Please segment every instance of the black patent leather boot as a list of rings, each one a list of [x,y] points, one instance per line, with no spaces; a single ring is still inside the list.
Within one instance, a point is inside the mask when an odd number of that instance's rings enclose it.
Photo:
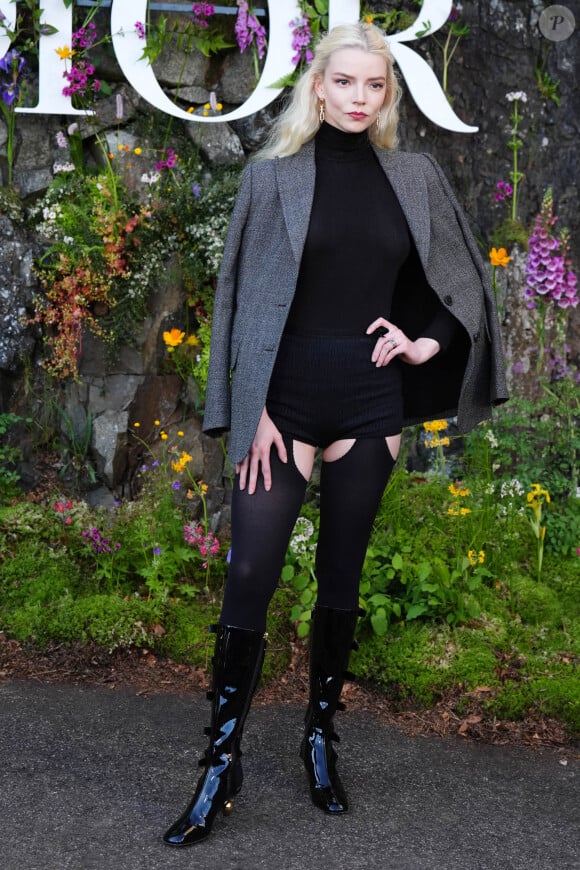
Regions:
[[[340,740],[333,727],[333,717],[337,710],[345,708],[339,699],[345,678],[353,677],[346,670],[353,641],[359,611],[349,611],[323,607],[316,605],[313,616],[310,651],[310,698],[305,719],[305,732],[300,751],[308,776],[312,800],[317,807],[330,814],[340,814],[348,811],[348,799],[336,769],[337,754],[332,742]]]
[[[166,844],[178,847],[188,846],[205,839],[211,832],[216,816],[219,812],[228,813],[233,809],[233,797],[240,791],[243,776],[240,760],[241,754],[240,743],[243,727],[262,668],[267,637],[264,633],[218,624],[213,665],[212,691],[207,694],[212,703],[211,725],[205,729],[210,741],[204,757],[199,764],[205,768],[192,799],[184,812],[162,837]]]

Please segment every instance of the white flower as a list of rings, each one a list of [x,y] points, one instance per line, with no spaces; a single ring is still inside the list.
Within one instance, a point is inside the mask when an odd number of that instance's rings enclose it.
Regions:
[[[160,178],[160,174],[156,172],[151,172],[150,174],[144,173],[141,176],[141,182],[147,184],[152,185],[158,182]]]
[[[504,498],[512,499],[516,497],[521,496],[525,493],[525,489],[521,482],[518,479],[515,478],[502,482],[501,489],[501,497]]]
[[[528,97],[527,99],[527,94],[523,91],[517,91],[515,92],[510,92],[506,94],[506,99],[511,102],[518,100],[526,104]]]
[[[62,172],[75,172],[75,168],[74,163],[68,162],[66,163],[55,163],[53,166],[53,171],[55,175]]]
[[[492,448],[498,448],[499,444],[498,440],[491,429],[488,429],[485,434],[484,437],[489,443]]]

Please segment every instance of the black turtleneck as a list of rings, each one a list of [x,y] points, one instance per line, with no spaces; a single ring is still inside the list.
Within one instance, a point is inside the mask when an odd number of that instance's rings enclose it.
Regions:
[[[401,268],[413,251],[411,236],[400,204],[372,149],[367,133],[346,133],[324,122],[315,136],[316,181],[312,210],[295,295],[286,326],[286,331],[306,334],[364,335],[369,324],[379,316],[389,318],[393,294]],[[424,331],[445,345],[453,329],[453,320],[445,310],[445,329],[439,323],[433,331]]]

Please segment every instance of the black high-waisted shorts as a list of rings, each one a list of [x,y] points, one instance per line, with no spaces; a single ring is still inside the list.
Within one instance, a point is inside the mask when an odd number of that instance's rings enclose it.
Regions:
[[[323,448],[340,439],[382,437],[399,434],[402,428],[402,376],[400,360],[395,359],[388,366],[377,368],[370,358],[377,336],[343,336],[290,334],[284,333],[273,370],[266,403],[267,411],[277,427],[297,440]]]

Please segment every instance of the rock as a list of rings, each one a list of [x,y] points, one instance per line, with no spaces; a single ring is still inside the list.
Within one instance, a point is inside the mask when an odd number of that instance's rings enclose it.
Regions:
[[[143,105],[143,100],[129,84],[123,84],[115,89],[114,93],[110,96],[99,100],[96,104],[96,116],[92,119],[90,115],[85,118],[79,116],[71,120],[78,125],[78,131],[83,139],[94,137],[96,132],[109,129],[117,130],[120,125],[125,125],[136,117],[139,107]],[[118,117],[118,111],[122,106],[122,116]]]
[[[183,54],[175,50],[175,46],[167,46],[152,66],[159,84],[169,88],[182,87],[205,87],[207,74],[209,69],[209,59],[200,52],[190,52]]]
[[[129,415],[127,411],[107,410],[93,421],[92,432],[92,441],[93,455],[100,478],[105,481],[109,488],[113,489],[119,485],[123,479],[127,466],[127,448]]]
[[[244,150],[238,137],[228,123],[211,124],[192,122],[186,128],[187,135],[199,147],[206,158],[214,165],[228,165],[242,162],[245,158]]]
[[[0,369],[6,372],[16,372],[21,366],[22,360],[32,355],[35,345],[34,328],[26,322],[31,313],[33,293],[36,283],[32,269],[33,259],[39,250],[37,244],[22,227],[5,216],[0,216]]]
[[[219,101],[224,103],[241,104],[251,95],[256,83],[254,67],[250,51],[243,52],[235,51],[227,54],[224,60],[219,80],[214,82],[212,88],[216,93]]]

